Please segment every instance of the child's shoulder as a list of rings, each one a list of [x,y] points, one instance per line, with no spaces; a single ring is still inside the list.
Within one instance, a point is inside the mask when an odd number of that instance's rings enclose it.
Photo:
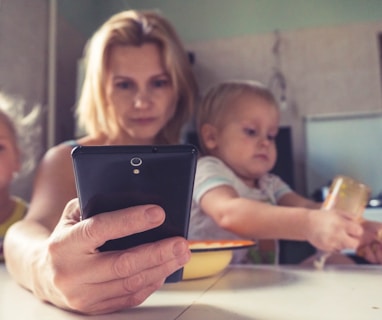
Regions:
[[[216,157],[212,156],[203,156],[198,159],[197,165],[197,169],[200,170],[215,170],[224,171],[229,170],[229,168],[223,161]]]
[[[266,184],[286,184],[278,175],[271,173],[265,173],[259,180],[260,182]]]
[[[201,156],[198,160],[198,165],[224,165],[224,162],[218,158],[213,156],[209,156],[209,155],[207,156]]]
[[[7,230],[11,225],[19,220],[20,220],[25,216],[28,206],[27,202],[23,200],[23,199],[16,196],[12,196],[12,199],[14,203],[14,209],[9,217],[4,221],[0,224],[0,236],[4,236],[4,235]]]
[[[267,173],[259,179],[260,190],[261,189],[265,189],[272,190],[277,193],[286,193],[292,191],[289,185],[281,179],[278,175],[271,173]]]
[[[200,158],[199,157],[197,164],[197,175],[208,176],[230,176],[234,173],[232,171],[223,161],[216,157],[212,156],[204,156]]]

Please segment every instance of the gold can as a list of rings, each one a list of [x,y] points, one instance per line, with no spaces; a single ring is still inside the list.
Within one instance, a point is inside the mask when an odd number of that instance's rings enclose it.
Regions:
[[[335,177],[331,185],[327,196],[322,206],[323,209],[336,209],[351,212],[357,219],[361,221],[365,209],[369,201],[370,196],[371,192],[370,188],[366,185],[352,178],[345,176],[340,175]]]

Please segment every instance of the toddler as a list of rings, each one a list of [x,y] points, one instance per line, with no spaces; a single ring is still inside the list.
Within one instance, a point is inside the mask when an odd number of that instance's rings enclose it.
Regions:
[[[0,261],[4,261],[3,252],[3,239],[8,228],[15,222],[21,219],[25,215],[27,208],[27,204],[22,198],[12,194],[11,187],[15,178],[20,172],[30,170],[25,167],[31,164],[32,156],[23,164],[19,143],[18,133],[16,125],[24,126],[28,123],[34,123],[38,115],[37,109],[32,111],[28,117],[20,117],[23,111],[19,110],[21,105],[18,101],[0,92]],[[28,132],[28,137],[33,136],[32,130]],[[17,113],[18,117],[12,117]],[[20,123],[16,122],[21,119]]]
[[[24,216],[27,207],[25,202],[21,198],[10,195],[10,187],[14,177],[20,169],[20,153],[17,142],[17,137],[15,128],[10,118],[0,109],[0,260],[3,260],[3,240],[5,233],[11,224],[19,220]]]
[[[276,175],[269,173],[275,164],[277,155],[275,141],[278,132],[280,115],[276,100],[269,90],[261,84],[253,81],[232,81],[219,84],[210,89],[202,101],[196,115],[196,123],[201,149],[202,157],[198,160],[189,233],[189,239],[269,239],[265,242],[259,241],[260,251],[262,244],[276,243],[274,239],[283,239],[307,241],[317,248],[329,252],[339,251],[346,248],[355,248],[359,245],[362,234],[362,227],[352,218],[350,213],[336,210],[325,211],[320,209],[321,204],[312,201],[296,193]],[[236,250],[232,263],[247,263],[254,260],[248,254],[248,250]],[[256,258],[257,262],[273,262],[268,253]],[[272,246],[263,251],[273,251]]]

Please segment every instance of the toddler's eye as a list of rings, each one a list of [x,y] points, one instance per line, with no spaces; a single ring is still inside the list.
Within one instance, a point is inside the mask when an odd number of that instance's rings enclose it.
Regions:
[[[275,141],[276,139],[276,135],[268,135],[267,138],[269,141]]]
[[[244,133],[249,136],[255,136],[256,134],[256,130],[251,128],[244,128]]]

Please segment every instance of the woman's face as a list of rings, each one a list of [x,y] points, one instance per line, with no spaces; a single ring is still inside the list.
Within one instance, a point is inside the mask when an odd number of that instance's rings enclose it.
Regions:
[[[114,138],[119,142],[126,144],[152,144],[160,131],[169,121],[174,115],[178,98],[171,79],[164,66],[162,59],[161,52],[156,44],[145,44],[139,47],[133,46],[115,46],[111,49],[108,62],[105,81],[107,105],[108,108],[113,108],[118,124],[120,135]]]
[[[19,170],[19,159],[18,152],[15,146],[13,137],[7,126],[0,120],[0,190],[8,190],[13,178],[14,173]]]

